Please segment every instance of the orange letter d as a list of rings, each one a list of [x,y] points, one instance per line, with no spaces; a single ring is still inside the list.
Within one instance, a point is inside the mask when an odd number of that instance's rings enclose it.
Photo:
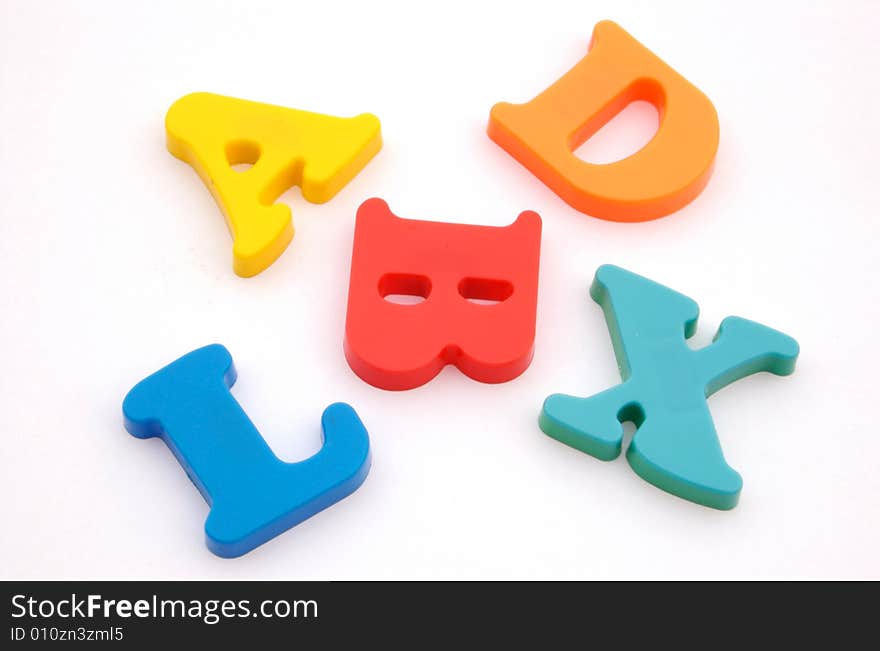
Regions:
[[[719,128],[717,115],[710,99],[612,21],[596,24],[589,53],[559,80],[527,104],[499,103],[492,107],[487,134],[575,209],[606,220],[633,222],[658,218],[680,209],[695,198],[708,183],[718,144]],[[634,155],[609,164],[590,164],[576,157],[573,152],[629,103],[639,100],[651,102],[661,116],[658,131],[650,142]]]

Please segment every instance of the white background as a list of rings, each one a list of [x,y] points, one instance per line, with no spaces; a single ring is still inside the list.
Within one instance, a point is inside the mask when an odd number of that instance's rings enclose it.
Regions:
[[[0,451],[0,578],[880,578],[880,438],[877,426],[878,218],[879,2],[721,2],[339,3],[36,2],[1,0],[0,19],[0,338],[3,348]],[[535,361],[522,377],[505,385],[480,385],[450,367],[420,389],[393,394],[369,387],[349,371],[341,347],[355,210],[369,196],[380,196],[403,217],[503,225],[530,208],[545,219]],[[637,478],[623,458],[605,464],[545,436],[535,424],[542,401],[551,392],[590,395],[620,381],[604,319],[586,292],[596,267],[609,261],[692,296],[703,308],[697,344],[707,344],[724,315],[738,314],[789,333],[802,344],[798,371],[787,379],[764,374],[738,382],[709,401],[728,461],[745,479],[740,505],[720,513],[670,496]],[[594,22],[613,18],[708,95],[720,115],[721,141],[714,177],[701,197],[671,217],[635,226],[601,221],[572,210],[484,135],[489,109],[496,101],[527,101],[584,57]],[[202,544],[207,506],[160,439],[136,440],[122,429],[121,399],[137,381],[186,352],[214,341],[229,347],[240,373],[234,394],[280,457],[295,461],[318,451],[321,410],[334,400],[352,403],[370,431],[374,466],[361,490],[237,561],[216,559]],[[296,238],[275,265],[257,277],[243,280],[231,272],[231,243],[220,212],[194,171],[165,150],[163,118],[173,100],[196,89],[343,116],[369,111],[381,118],[385,147],[352,183],[326,205],[309,205],[295,188],[282,198],[293,206]],[[631,110],[622,130],[590,145],[594,159],[612,158],[652,129],[652,112]]]

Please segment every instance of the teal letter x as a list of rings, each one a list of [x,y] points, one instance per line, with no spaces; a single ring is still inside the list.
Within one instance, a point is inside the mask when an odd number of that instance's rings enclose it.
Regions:
[[[731,509],[737,504],[742,485],[741,476],[725,462],[706,400],[713,393],[736,380],[761,371],[787,376],[793,372],[800,347],[792,338],[757,323],[736,317],[725,318],[710,346],[694,351],[684,341],[695,333],[699,306],[691,299],[643,277],[614,266],[606,265],[598,268],[590,295],[604,310],[623,383],[586,399],[558,394],[546,398],[539,423],[545,434],[605,461],[620,455],[623,432],[621,422],[632,421],[638,427],[626,454],[629,464],[641,478],[675,495],[716,509]]]

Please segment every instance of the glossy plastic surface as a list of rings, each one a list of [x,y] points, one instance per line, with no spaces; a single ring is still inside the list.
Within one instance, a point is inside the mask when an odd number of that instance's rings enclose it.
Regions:
[[[170,153],[193,166],[211,192],[226,217],[233,240],[233,266],[236,274],[247,277],[255,275],[269,267],[287,247],[294,235],[290,207],[274,201],[290,187],[300,184],[305,200],[315,203],[327,202],[351,180],[381,148],[380,123],[374,115],[364,114],[350,118],[341,118],[206,93],[194,93],[180,99],[171,106],[166,117],[167,146]],[[251,163],[249,170],[237,171],[233,166]]]
[[[237,378],[230,354],[223,346],[215,344],[198,349],[180,358],[137,384],[124,399],[123,410],[126,430],[137,438],[161,437],[165,442],[211,507],[205,526],[206,543],[210,550],[222,557],[240,556],[340,500],[356,490],[366,478],[370,465],[369,436],[354,410],[343,402],[330,405],[322,415],[324,442],[320,451],[310,458],[296,463],[286,463],[277,458],[229,391]]]
[[[633,421],[638,428],[625,454],[636,473],[651,483],[677,496],[718,509],[731,509],[737,504],[742,486],[741,476],[726,463],[707,403],[708,396],[736,380],[763,370],[783,376],[793,373],[800,348],[793,338],[755,322],[732,316],[724,319],[711,345],[694,351],[685,342],[696,330],[698,306],[692,299],[619,267],[604,265],[597,270],[590,294],[604,310],[623,383],[586,399],[557,394],[546,399],[539,422],[542,430],[550,436],[605,461],[619,456],[623,435],[622,422]]]
[[[719,140],[719,126],[716,112],[709,98],[612,21],[604,21],[596,24],[589,53],[559,80],[527,104],[498,103],[491,110],[487,134],[575,209],[593,216],[616,221],[643,221],[662,217],[683,207],[698,195],[709,180]],[[633,155],[610,164],[592,164],[579,159],[573,152],[625,107],[637,99],[653,103],[661,115],[658,131],[649,143]]]
[[[382,199],[370,199],[361,205],[356,219],[344,347],[349,366],[365,381],[377,387],[392,390],[412,389],[429,381],[447,364],[453,364],[472,379],[492,383],[507,382],[522,373],[531,362],[534,344],[541,232],[541,218],[531,210],[521,213],[515,222],[505,228],[402,219],[394,215]],[[418,299],[414,304],[397,304],[385,299],[397,295]]]

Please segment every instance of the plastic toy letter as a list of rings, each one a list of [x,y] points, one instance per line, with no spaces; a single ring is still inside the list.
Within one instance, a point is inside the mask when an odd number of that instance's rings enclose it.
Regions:
[[[368,383],[389,390],[408,390],[430,381],[446,364],[453,364],[471,378],[488,383],[506,382],[520,375],[531,362],[534,345],[541,233],[541,218],[534,212],[524,211],[513,224],[504,227],[484,226],[403,219],[393,215],[385,201],[373,198],[361,204],[356,219],[344,347],[347,360],[355,373]],[[408,305],[388,301],[391,296],[413,299]]]
[[[724,318],[712,344],[694,351],[684,341],[695,333],[699,307],[693,300],[645,278],[607,264],[598,269],[591,290],[592,298],[603,307],[623,380],[621,384],[587,399],[555,394],[546,399],[539,423],[546,434],[605,461],[620,455],[623,432],[621,422],[632,421],[638,427],[625,455],[634,470],[645,480],[679,497],[719,509],[731,509],[737,504],[742,484],[740,475],[726,464],[707,403],[707,397],[738,379],[764,370],[782,376],[793,373],[800,347],[791,337],[754,322],[736,317]]]
[[[287,247],[294,235],[290,209],[284,204],[273,203],[292,185],[300,185],[304,199],[314,203],[327,202],[353,178],[381,148],[380,123],[374,115],[364,114],[350,118],[340,118],[206,93],[195,93],[183,97],[172,105],[166,116],[167,146],[170,152],[193,167],[210,190],[226,217],[233,239],[233,268],[238,275],[247,277],[256,275],[271,265]],[[253,164],[247,171],[236,171],[232,165]]]
[[[488,128],[489,136],[575,209],[593,216],[616,221],[643,221],[662,217],[685,206],[701,192],[709,180],[719,140],[719,126],[716,112],[709,98],[612,21],[602,21],[595,26],[589,53],[559,80],[527,104],[498,103],[492,108]],[[626,158],[610,164],[589,164],[572,153],[630,103],[639,100],[651,102],[661,115],[659,129],[646,147]]]
[[[210,550],[221,557],[235,557],[244,554],[354,492],[366,478],[370,465],[369,441],[367,432],[353,409],[344,403],[331,404],[322,415],[324,442],[320,451],[310,458],[297,463],[285,463],[276,457],[229,391],[237,378],[230,354],[223,346],[214,344],[191,352],[137,384],[124,399],[123,409],[126,429],[137,438],[162,437],[211,507],[205,526],[206,542]]]

